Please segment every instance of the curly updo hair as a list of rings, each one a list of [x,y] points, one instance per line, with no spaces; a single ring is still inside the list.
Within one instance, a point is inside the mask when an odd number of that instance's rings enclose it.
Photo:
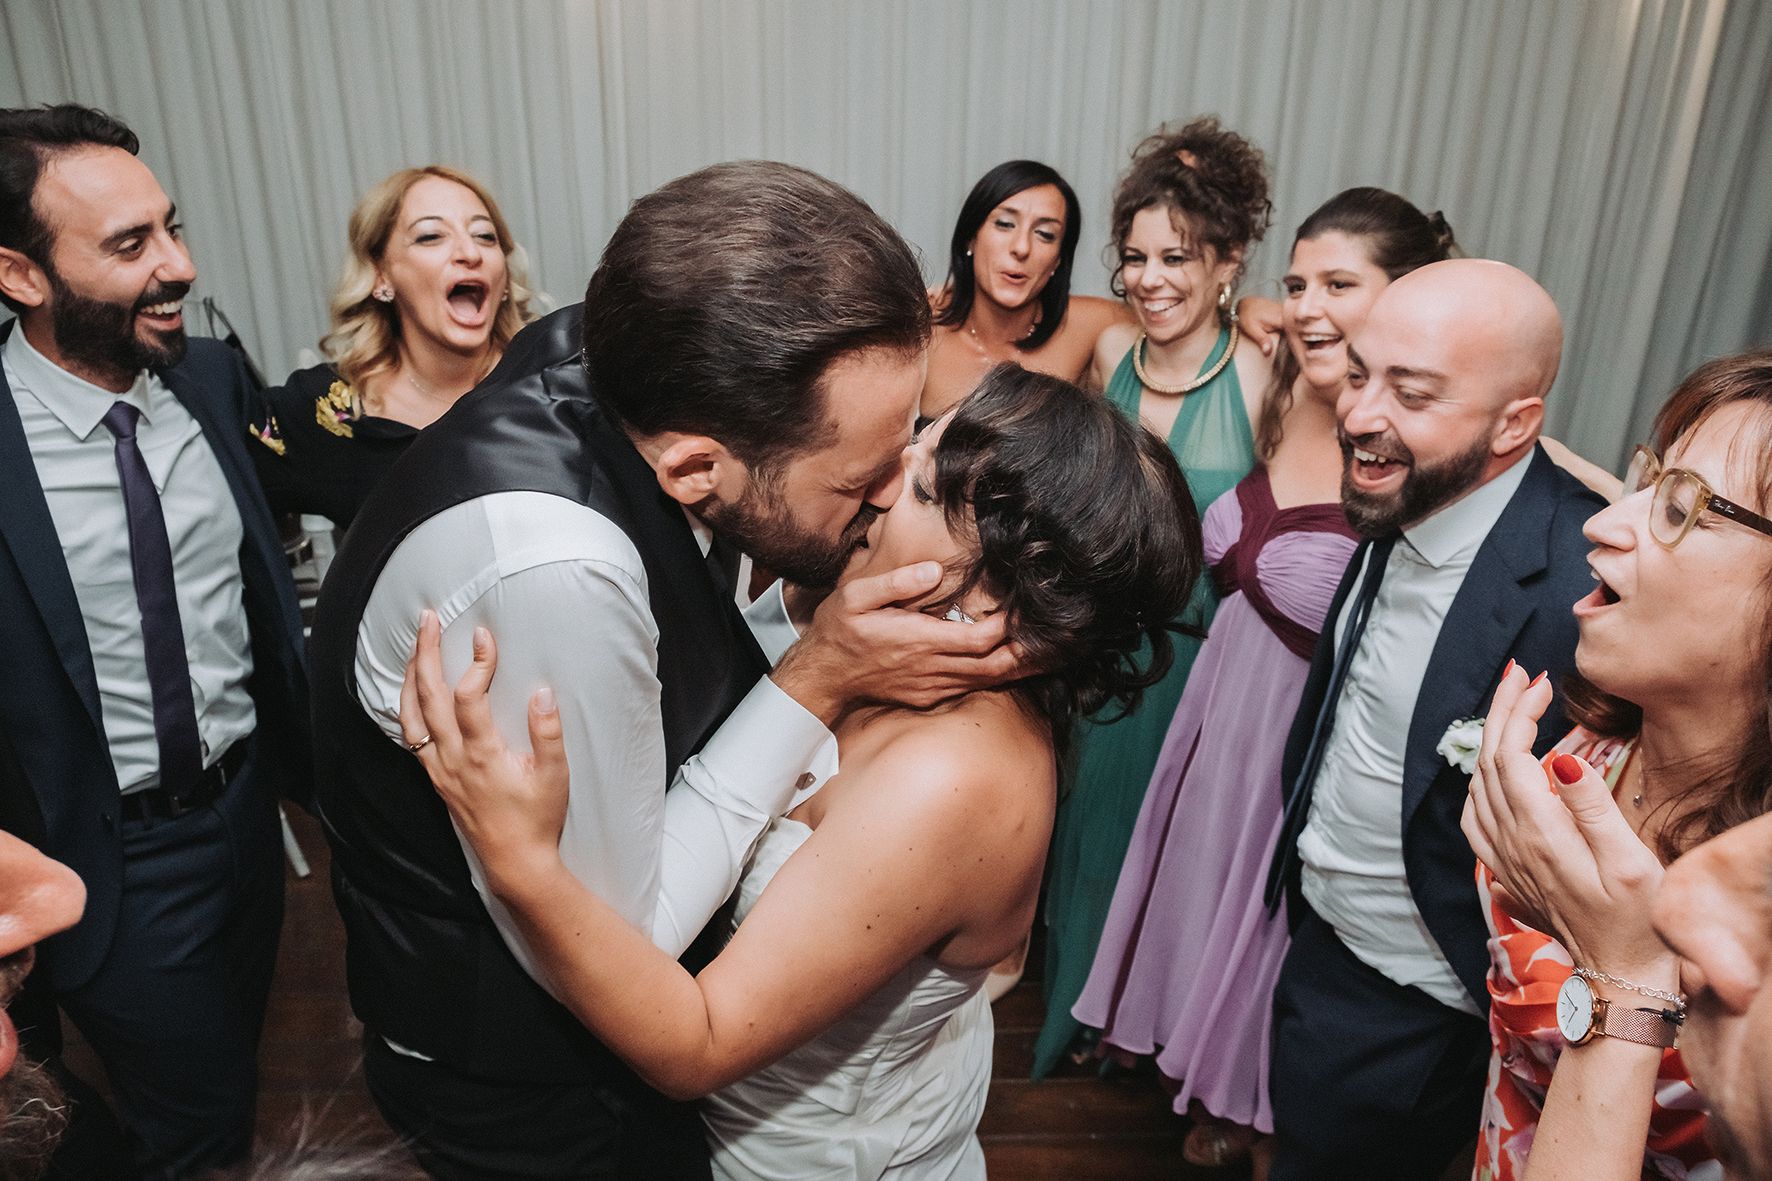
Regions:
[[[1022,645],[1028,665],[1045,670],[1016,684],[1024,703],[1050,721],[1055,746],[1062,748],[1074,717],[1092,715],[1116,703],[1126,712],[1136,709],[1144,690],[1164,677],[1173,662],[1172,631],[1198,635],[1197,629],[1177,622],[1203,569],[1201,524],[1184,476],[1167,446],[1107,403],[1060,379],[1004,363],[994,368],[956,409],[935,449],[932,494],[955,534],[977,539],[961,566],[953,603],[976,587],[1000,601],[1010,639]],[[1152,657],[1142,665],[1137,657],[1148,640]]]
[[[1328,200],[1299,225],[1292,248],[1335,231],[1360,240],[1371,263],[1386,273],[1390,282],[1429,263],[1465,257],[1441,211],[1428,215],[1397,193],[1370,186],[1347,189]],[[1290,347],[1277,350],[1272,387],[1263,402],[1257,432],[1257,450],[1264,461],[1271,460],[1281,440],[1283,419],[1293,402],[1293,390],[1302,367]]]
[[[1113,257],[1111,287],[1115,294],[1124,297],[1120,258],[1136,215],[1147,208],[1166,208],[1186,243],[1196,249],[1208,245],[1220,259],[1239,255],[1238,278],[1242,276],[1249,244],[1260,240],[1272,222],[1272,205],[1265,161],[1261,151],[1241,136],[1222,127],[1215,116],[1203,116],[1172,132],[1166,123],[1134,149],[1132,166],[1120,181],[1114,196],[1111,223]]]

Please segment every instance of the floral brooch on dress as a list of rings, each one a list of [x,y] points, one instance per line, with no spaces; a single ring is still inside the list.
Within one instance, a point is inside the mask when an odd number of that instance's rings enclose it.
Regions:
[[[1465,774],[1474,773],[1481,748],[1485,718],[1479,717],[1467,717],[1456,720],[1449,725],[1435,749],[1451,765]]]
[[[280,429],[273,413],[266,407],[264,426],[255,426],[249,422],[248,427],[249,433],[262,444],[280,456],[286,454],[286,446],[281,436]]]
[[[319,425],[331,433],[346,438],[353,438],[352,422],[356,416],[354,392],[344,381],[335,381],[324,395],[316,400],[316,418]]]

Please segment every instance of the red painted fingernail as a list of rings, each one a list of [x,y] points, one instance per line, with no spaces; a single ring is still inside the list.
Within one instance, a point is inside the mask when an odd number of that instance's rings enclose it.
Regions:
[[[1557,754],[1552,761],[1552,769],[1557,778],[1564,784],[1573,784],[1582,779],[1585,773],[1585,767],[1581,760],[1569,754]]]
[[[1528,688],[1534,687],[1539,683],[1548,677],[1548,670],[1542,672],[1530,682]]]
[[[1503,679],[1510,675],[1516,666],[1516,661],[1510,658],[1503,674]]]

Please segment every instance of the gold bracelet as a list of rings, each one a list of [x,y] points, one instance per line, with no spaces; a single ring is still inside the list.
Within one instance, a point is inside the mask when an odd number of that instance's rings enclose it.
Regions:
[[[1650,988],[1588,968],[1575,967],[1572,974],[1588,980],[1606,983],[1635,992],[1641,995],[1666,1001],[1677,1006],[1682,1015],[1686,1007],[1686,999],[1680,994]]]

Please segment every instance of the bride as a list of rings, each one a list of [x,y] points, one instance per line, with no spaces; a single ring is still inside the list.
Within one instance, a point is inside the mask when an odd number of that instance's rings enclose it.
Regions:
[[[703,1109],[716,1177],[984,1178],[984,1159],[975,1134],[989,1082],[993,1028],[981,986],[989,969],[1019,944],[1033,917],[1055,805],[1055,748],[1075,716],[1117,701],[1129,707],[1169,666],[1168,622],[1182,610],[1201,567],[1199,523],[1182,475],[1166,447],[1105,403],[1059,379],[1003,364],[906,451],[903,493],[873,527],[846,580],[933,559],[946,575],[920,609],[972,620],[999,611],[1036,675],[924,711],[885,706],[860,708],[836,722],[842,772],[764,832],[738,891],[730,943],[694,977],[570,875],[557,853],[569,779],[551,692],[537,692],[528,712],[534,756],[513,754],[491,721],[485,693],[497,663],[493,636],[477,633],[474,662],[453,694],[442,677],[435,618],[427,612],[401,700],[404,729],[433,737],[420,756],[487,876],[542,962],[552,989],[597,1036],[658,1090],[677,1098],[707,1096]],[[1130,660],[1147,636],[1159,658],[1141,671]]]

